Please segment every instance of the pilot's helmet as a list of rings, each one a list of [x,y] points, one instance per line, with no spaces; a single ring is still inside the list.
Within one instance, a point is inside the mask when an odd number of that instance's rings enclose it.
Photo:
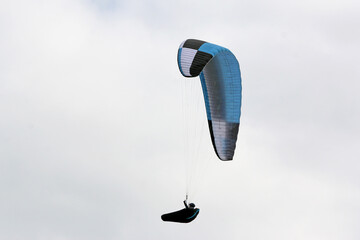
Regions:
[[[191,208],[195,208],[195,204],[194,203],[190,203],[189,206]]]

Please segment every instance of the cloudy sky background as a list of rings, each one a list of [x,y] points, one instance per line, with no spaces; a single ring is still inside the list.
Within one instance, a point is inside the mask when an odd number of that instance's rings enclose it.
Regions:
[[[274,0],[175,1],[57,0],[49,1],[1,0],[0,8],[0,239],[14,240],[133,239],[325,239],[360,239],[360,233],[360,149],[359,45],[360,3],[354,0],[334,1],[307,0],[296,1]],[[216,160],[207,131],[200,152],[201,159],[208,160],[197,195],[193,199],[202,210],[194,223],[185,225],[165,223],[160,220],[160,214],[181,208],[185,190],[185,168],[182,144],[181,85],[182,77],[177,67],[176,58],[178,45],[187,38],[197,38],[227,47],[236,55],[241,66],[243,82],[243,103],[240,133],[234,161],[226,163]]]

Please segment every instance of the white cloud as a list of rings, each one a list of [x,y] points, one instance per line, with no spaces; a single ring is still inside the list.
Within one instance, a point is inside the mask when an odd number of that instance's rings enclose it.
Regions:
[[[0,3],[0,157],[0,239],[164,239],[173,238],[228,239],[359,239],[359,203],[358,151],[359,139],[359,72],[356,65],[359,54],[357,24],[359,20],[356,3],[349,1],[298,1],[290,3],[283,1],[225,1],[221,3],[214,1],[151,1],[51,1],[9,1]],[[181,206],[185,185],[185,164],[182,158],[181,77],[176,64],[176,49],[185,38],[197,38],[226,46],[234,52],[240,62],[243,80],[243,113],[237,151],[233,163],[224,163],[216,160],[206,130],[200,152],[203,161],[207,159],[195,199],[201,209],[198,219],[188,226],[161,223],[160,214]]]

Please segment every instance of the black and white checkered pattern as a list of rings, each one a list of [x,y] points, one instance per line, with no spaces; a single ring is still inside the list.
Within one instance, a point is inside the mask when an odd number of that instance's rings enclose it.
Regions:
[[[179,48],[178,55],[179,66],[182,74],[186,77],[194,77],[198,76],[208,61],[213,57],[211,54],[201,51],[197,50],[201,47],[201,45],[207,42],[199,40],[192,39],[188,39],[181,44]]]

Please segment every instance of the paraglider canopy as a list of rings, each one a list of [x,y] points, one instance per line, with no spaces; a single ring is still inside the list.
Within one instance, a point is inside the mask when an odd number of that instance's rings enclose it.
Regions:
[[[231,51],[223,47],[203,41],[194,39],[188,39],[181,44],[178,50],[178,64],[181,74],[186,77],[194,77],[199,76],[201,81],[206,108],[208,123],[212,142],[216,155],[222,160],[232,160],[235,150],[240,121],[241,109],[241,92],[242,90],[240,69],[238,61]]]

